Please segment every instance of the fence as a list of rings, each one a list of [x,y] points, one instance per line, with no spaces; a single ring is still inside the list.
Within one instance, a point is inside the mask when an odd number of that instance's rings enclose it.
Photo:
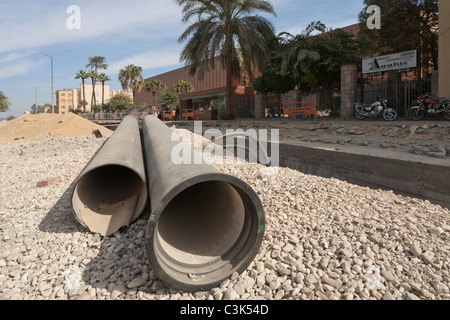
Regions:
[[[80,116],[88,120],[93,121],[115,121],[120,122],[124,119],[123,118],[129,115],[132,115],[136,117],[140,120],[141,120],[146,116],[153,113],[145,112],[123,112],[107,113],[101,112],[99,113],[90,113],[80,114]]]
[[[399,114],[403,115],[406,114],[407,109],[416,103],[417,98],[421,89],[422,93],[431,92],[431,80],[422,80],[421,88],[419,86],[419,81],[415,80],[377,83],[369,84],[364,84],[363,99],[362,103],[367,104],[371,104],[376,101],[378,96],[384,97],[388,102],[388,106],[396,110]],[[361,100],[361,87],[358,90],[358,100]]]

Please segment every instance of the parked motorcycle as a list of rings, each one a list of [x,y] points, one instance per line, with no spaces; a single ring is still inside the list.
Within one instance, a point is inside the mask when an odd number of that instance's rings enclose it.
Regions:
[[[443,116],[446,120],[450,120],[450,100],[440,101],[432,99],[431,95],[428,93],[419,96],[417,101],[420,105],[411,107],[407,112],[408,117],[412,120],[417,121],[422,120],[426,114],[436,116]]]
[[[388,108],[387,104],[387,100],[382,97],[378,97],[376,102],[369,106],[363,106],[359,103],[355,103],[356,116],[359,120],[363,120],[367,117],[373,118],[382,115],[386,121],[392,121],[397,120],[398,114],[393,108]]]

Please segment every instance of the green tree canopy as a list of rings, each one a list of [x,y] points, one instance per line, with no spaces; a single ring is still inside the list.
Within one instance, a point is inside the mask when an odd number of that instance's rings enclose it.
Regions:
[[[161,101],[167,105],[169,107],[173,107],[177,104],[178,100],[178,95],[174,90],[170,89],[166,90],[163,90],[161,93]]]
[[[83,107],[83,112],[86,112],[85,106],[87,105],[85,94],[85,80],[89,78],[89,72],[84,70],[80,70],[80,71],[76,73],[75,79],[81,79],[82,81],[82,98],[83,104],[81,104]]]
[[[269,1],[263,0],[213,0],[209,1],[203,0],[175,0],[176,3],[183,7],[183,22],[187,22],[192,18],[197,18],[179,38],[179,42],[186,42],[181,54],[181,60],[191,66],[191,74],[197,73],[201,79],[210,66],[214,67],[216,57],[220,57],[226,73],[226,117],[230,119],[232,110],[231,99],[231,88],[233,75],[236,79],[240,77],[241,66],[253,81],[253,67],[257,66],[261,70],[267,56],[267,49],[266,45],[267,39],[273,36],[274,30],[272,23],[258,14],[263,13],[277,15]]]
[[[157,105],[156,104],[156,94],[161,91],[167,89],[167,86],[163,81],[155,79],[153,79],[148,82],[145,83],[144,88],[146,91],[151,92],[153,99],[153,106]]]
[[[133,90],[133,101],[135,101],[135,94],[143,89],[144,85],[144,80],[142,74],[142,67],[136,66],[132,64],[127,66],[120,70],[118,78],[121,83],[123,90]]]
[[[193,91],[194,89],[193,85],[190,83],[184,80],[180,80],[179,82],[175,83],[172,87],[173,91],[179,94],[187,93]]]
[[[104,105],[105,104],[104,99],[104,90],[105,82],[111,80],[108,75],[107,75],[104,73],[100,73],[98,76],[97,80],[102,83],[102,105]]]
[[[361,29],[359,36],[366,44],[369,51],[374,55],[380,55],[412,50],[420,49],[422,56],[422,67],[430,72],[434,69],[438,69],[438,62],[439,0],[363,0],[364,7],[360,13],[359,18]],[[370,30],[367,26],[367,20],[371,14],[366,12],[369,5],[376,5],[380,7],[381,11],[381,30]]]
[[[261,78],[255,82],[257,91],[276,93],[284,93],[296,87],[306,93],[322,88],[327,89],[340,88],[341,74],[341,66],[347,64],[360,64],[361,58],[361,44],[351,35],[340,29],[327,29],[322,22],[312,22],[301,34],[294,36],[288,33],[280,33],[271,46],[272,50],[271,58],[268,62]]]
[[[110,99],[109,102],[110,110],[114,112],[133,108],[134,104],[131,98],[125,94],[119,93]]]
[[[92,57],[89,57],[89,62],[86,66],[86,68],[90,68],[91,70],[89,74],[90,79],[91,77],[92,83],[92,91],[91,106],[95,105],[97,103],[96,99],[95,90],[95,86],[98,75],[98,71],[101,70],[106,70],[108,66],[106,63],[106,58],[101,56],[96,56]]]
[[[0,92],[0,112],[4,112],[9,111],[9,108],[11,104],[8,97],[1,91]]]
[[[31,107],[31,114],[39,114],[44,112],[44,107],[40,105],[33,104]]]

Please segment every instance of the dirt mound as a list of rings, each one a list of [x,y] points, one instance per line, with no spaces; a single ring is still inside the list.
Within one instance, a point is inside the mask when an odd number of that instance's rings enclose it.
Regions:
[[[27,114],[23,115],[0,126],[0,143],[19,142],[23,142],[39,140],[47,138],[59,138],[81,136],[91,136],[93,132],[98,129],[104,135],[111,135],[113,132],[105,127],[96,124],[73,113],[69,113],[64,115],[54,114],[37,114],[39,115]]]

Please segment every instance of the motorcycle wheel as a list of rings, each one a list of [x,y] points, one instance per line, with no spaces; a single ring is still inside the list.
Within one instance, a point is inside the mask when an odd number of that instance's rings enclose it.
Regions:
[[[450,121],[450,105],[447,105],[444,110],[443,112],[443,116],[446,120]]]
[[[360,112],[356,112],[356,116],[358,120],[363,120],[367,117],[364,115]]]
[[[396,120],[398,115],[396,111],[394,110],[389,111],[385,110],[383,114],[383,118],[387,121],[392,121]]]
[[[419,109],[413,109],[411,108],[407,111],[407,115],[411,120],[415,121],[419,121],[423,119],[425,114],[423,110]]]

